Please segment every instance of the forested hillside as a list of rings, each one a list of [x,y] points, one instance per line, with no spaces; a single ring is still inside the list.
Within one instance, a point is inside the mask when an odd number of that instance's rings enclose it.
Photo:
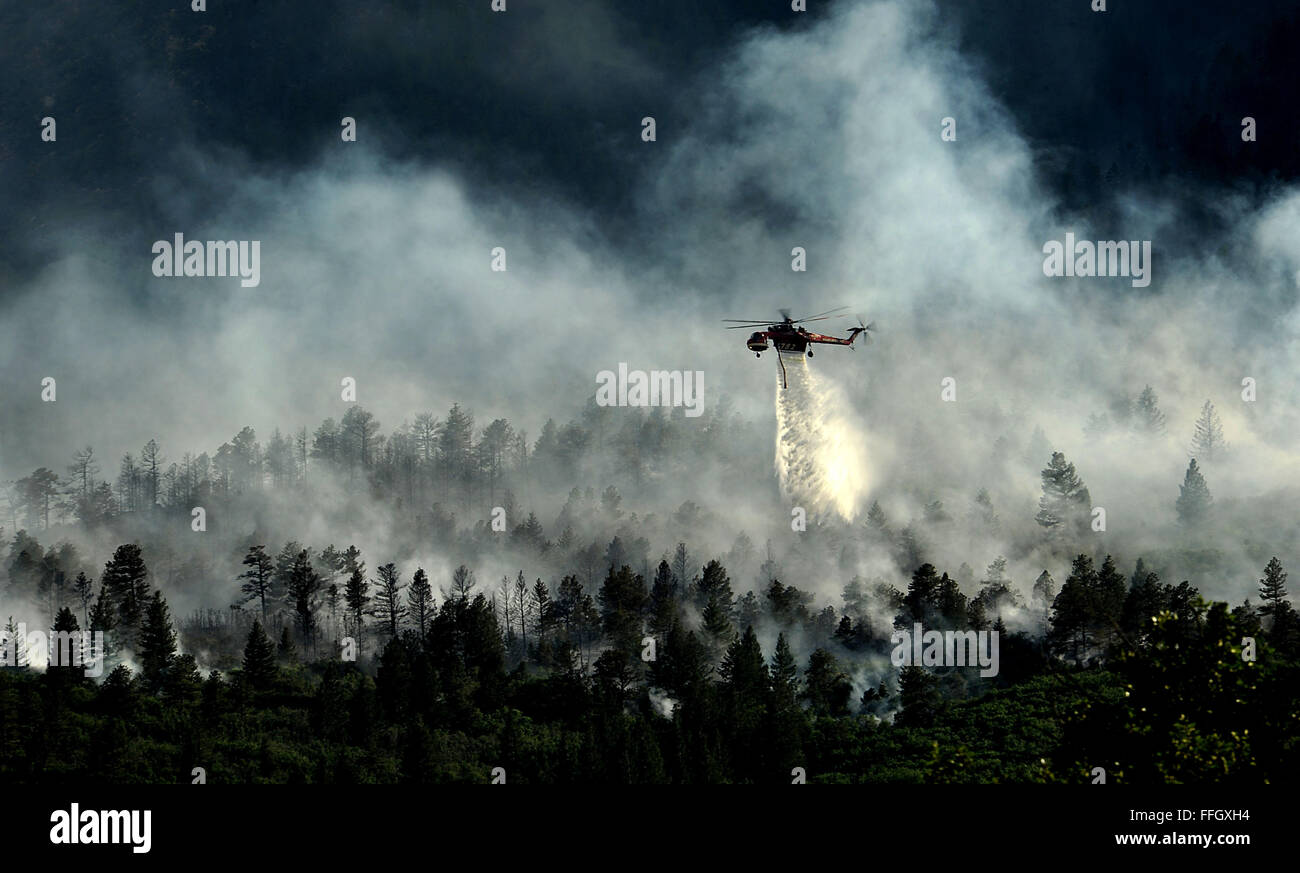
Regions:
[[[1150,556],[1107,553],[1089,528],[1087,485],[1059,451],[1043,458],[1037,513],[1015,519],[983,489],[957,518],[940,500],[916,499],[916,517],[896,523],[877,501],[858,523],[827,516],[758,547],[721,512],[686,501],[669,513],[632,512],[615,483],[656,508],[683,462],[751,477],[750,495],[772,486],[738,456],[754,428],[722,409],[696,422],[663,413],[629,417],[614,431],[597,407],[564,426],[548,422],[534,441],[502,419],[479,429],[461,406],[387,433],[356,405],[339,422],[271,437],[263,447],[249,427],[213,452],[169,462],[155,441],[121,460],[114,483],[103,479],[93,450],[80,451],[62,476],[45,467],[12,484],[3,595],[6,642],[31,629],[102,632],[107,652],[98,678],[77,667],[45,667],[44,654],[15,645],[18,662],[0,672],[0,772],[7,781],[188,782],[196,766],[213,782],[487,782],[503,773],[510,782],[766,782],[813,781],[1090,782],[1100,766],[1110,782],[1274,782],[1296,775],[1300,629],[1280,560],[1262,561],[1245,603],[1206,602],[1192,580],[1165,580]],[[1001,668],[991,677],[966,667],[895,666],[893,632],[919,624],[938,630],[998,632]],[[1222,534],[1205,523],[1217,511],[1194,461],[1169,517],[1209,542]],[[973,542],[972,563],[995,543],[1017,552],[994,555],[983,572],[936,564],[932,539]],[[345,540],[308,541],[324,517],[359,518],[376,551]],[[1045,563],[1035,578],[1011,578],[1008,566]],[[1213,420],[1193,435],[1214,455]],[[269,539],[300,523],[300,539]]]

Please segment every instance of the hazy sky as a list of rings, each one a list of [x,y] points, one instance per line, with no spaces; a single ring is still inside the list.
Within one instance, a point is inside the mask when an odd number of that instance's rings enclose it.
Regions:
[[[614,2],[516,3],[499,16],[478,3],[316,4],[309,23],[290,10],[214,8],[202,16],[156,1],[42,17],[5,6],[0,181],[11,204],[0,252],[0,476],[17,477],[42,464],[61,470],[76,447],[93,443],[106,464],[157,436],[169,458],[214,448],[248,423],[261,435],[343,415],[339,379],[357,378],[359,400],[390,429],[416,413],[464,402],[484,421],[503,414],[534,435],[548,415],[566,419],[594,392],[596,372],[618,366],[703,370],[707,403],[726,392],[750,418],[771,420],[774,361],[756,361],[718,320],[845,305],[879,324],[879,342],[866,351],[825,350],[811,365],[833,383],[881,468],[923,444],[964,491],[981,481],[992,442],[1009,429],[1025,442],[1036,424],[1077,462],[1095,492],[1139,507],[1153,497],[1142,476],[1167,486],[1181,477],[1192,420],[1206,398],[1216,401],[1242,461],[1215,493],[1247,495],[1296,481],[1297,282],[1300,212],[1291,165],[1258,166],[1296,128],[1292,112],[1271,112],[1283,95],[1268,34],[1294,20],[1207,3],[1204,16],[1170,14],[1173,3],[1093,14],[1084,3],[814,2],[802,17],[775,5],[663,3],[642,11]],[[1070,230],[1082,238],[1152,240],[1154,281],[1046,279],[1041,246]],[[178,232],[190,239],[260,240],[262,280],[152,278],[150,245]],[[1170,439],[1147,455],[1084,440],[1083,418],[1151,383],[1170,417]],[[1259,115],[1260,152],[1240,148],[1239,118]],[[40,142],[39,119],[56,117],[58,142]],[[342,116],[357,118],[358,142],[339,140]],[[790,271],[791,247],[807,248],[808,272]],[[1239,400],[1244,376],[1259,381],[1257,404]],[[44,376],[58,379],[57,403],[39,401]],[[494,246],[507,249],[508,272],[489,270]],[[940,401],[942,378],[956,379],[958,403]],[[657,142],[641,141],[642,117],[657,119]],[[956,142],[940,139],[943,118],[956,119]],[[1174,139],[1207,128],[1208,141]]]

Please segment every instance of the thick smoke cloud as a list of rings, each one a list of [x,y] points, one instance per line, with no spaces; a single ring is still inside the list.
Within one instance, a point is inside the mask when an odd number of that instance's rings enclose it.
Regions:
[[[262,435],[341,416],[340,378],[357,378],[359,400],[389,428],[420,411],[472,406],[481,422],[504,415],[534,435],[547,418],[568,419],[592,396],[597,372],[618,367],[704,371],[706,404],[728,394],[739,412],[773,432],[773,360],[756,361],[718,319],[774,315],[780,305],[811,312],[842,304],[878,322],[878,343],[856,352],[828,348],[808,365],[839,388],[847,427],[873,435],[871,493],[901,525],[937,499],[963,520],[974,493],[988,487],[1008,529],[1032,518],[1044,456],[1032,452],[1036,427],[1075,463],[1110,520],[1103,547],[1131,559],[1145,549],[1171,549],[1172,512],[1194,418],[1207,397],[1219,407],[1234,454],[1206,472],[1226,522],[1218,546],[1231,552],[1210,578],[1194,579],[1208,595],[1243,597],[1262,562],[1245,540],[1295,550],[1264,506],[1294,509],[1300,470],[1293,435],[1300,420],[1296,399],[1300,195],[1281,187],[1261,202],[1201,186],[1229,229],[1211,238],[1188,240],[1178,202],[1135,191],[1105,223],[1065,207],[1040,179],[1035,151],[931,5],[900,2],[842,3],[801,29],[749,31],[699,75],[653,144],[637,139],[638,121],[657,107],[630,105],[612,124],[628,126],[630,233],[607,234],[602,213],[548,191],[483,185],[483,167],[400,157],[363,140],[323,152],[295,171],[267,170],[227,150],[195,147],[167,155],[159,202],[129,246],[93,212],[71,216],[40,273],[6,296],[0,328],[0,369],[6,409],[0,432],[0,476],[18,478],[38,466],[62,467],[75,448],[92,443],[106,463],[156,436],[171,456],[211,449],[248,423]],[[245,289],[234,279],[154,279],[148,245],[178,232],[192,239],[260,239],[263,281]],[[1048,279],[1041,246],[1069,231],[1081,239],[1152,239],[1154,281],[1142,290],[1121,279]],[[1052,557],[1012,535],[981,541],[935,530],[930,536],[935,563],[981,562],[1015,551],[1011,574],[1023,590]],[[1125,434],[1085,436],[1085,419],[1151,384],[1170,422],[1167,437],[1137,443]],[[789,543],[789,506],[770,501],[708,507],[756,540]],[[58,378],[58,402],[41,403],[38,390],[45,375]],[[845,580],[806,580],[827,601]],[[794,246],[807,248],[808,271],[789,270]],[[489,270],[494,246],[507,249],[508,271]],[[1244,376],[1258,381],[1258,402],[1239,398]],[[939,138],[944,117],[956,119],[956,142]],[[956,403],[940,399],[945,376],[956,380]],[[721,554],[731,543],[721,536],[706,548]],[[770,453],[754,466],[770,476]]]

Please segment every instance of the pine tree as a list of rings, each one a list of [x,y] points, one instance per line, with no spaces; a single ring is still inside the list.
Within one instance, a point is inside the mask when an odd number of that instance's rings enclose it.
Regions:
[[[260,602],[262,621],[266,622],[266,604],[272,590],[272,584],[274,564],[263,545],[251,546],[242,563],[250,568],[236,578],[245,580],[241,586],[241,590],[245,596],[245,602],[255,599]]]
[[[1269,562],[1264,572],[1264,576],[1259,582],[1262,605],[1259,610],[1260,614],[1265,616],[1272,615],[1280,610],[1288,600],[1288,593],[1286,589],[1286,581],[1288,576],[1278,558],[1274,555]]]
[[[266,597],[273,602],[289,599],[287,592],[299,554],[304,550],[302,544],[294,539],[286,543],[274,559],[274,568],[271,576],[272,580],[270,593]]]
[[[836,717],[846,713],[848,701],[852,691],[852,683],[833,655],[824,649],[818,648],[811,654],[807,670],[805,671],[806,685],[804,696],[808,701],[810,710],[813,714]]]
[[[74,590],[83,609],[83,618],[87,627],[89,627],[89,604],[94,598],[93,585],[93,581],[87,577],[84,572],[79,572],[74,582]]]
[[[649,628],[652,634],[663,637],[677,620],[677,583],[668,561],[664,558],[658,566],[652,586],[650,597],[650,611]]]
[[[474,573],[467,566],[462,564],[453,573],[450,591],[443,590],[444,600],[454,600],[467,601],[472,590],[476,583]]]
[[[535,624],[539,647],[544,645],[549,634],[554,625],[555,618],[554,605],[551,599],[547,584],[539,577],[534,584],[531,591],[532,610],[535,620]]]
[[[276,677],[277,669],[273,644],[266,635],[260,621],[255,619],[247,639],[242,662],[243,674],[252,688],[259,690],[269,687]]]
[[[294,611],[295,621],[301,638],[304,642],[314,641],[316,625],[315,614],[318,605],[316,599],[322,580],[313,567],[307,550],[303,549],[298,553],[291,570],[286,588],[287,598]]]
[[[400,593],[402,586],[399,575],[392,561],[378,568],[378,577],[375,598],[374,612],[376,619],[391,639],[397,636],[400,625],[407,615]]]
[[[101,667],[107,666],[117,656],[119,648],[114,631],[116,627],[116,612],[106,591],[102,587],[95,604],[90,610],[88,626],[91,634],[92,641],[96,639],[96,634],[101,634],[102,648],[94,653],[88,653],[88,657],[93,656]]]
[[[1034,603],[1044,608],[1049,607],[1056,595],[1054,580],[1049,571],[1044,569],[1037,578],[1033,586],[1032,593]]]
[[[719,676],[726,687],[733,693],[745,698],[756,701],[767,694],[769,683],[769,676],[759,643],[752,626],[748,626],[743,635],[737,638],[728,648],[719,668]]]
[[[1127,590],[1127,580],[1117,569],[1111,555],[1107,555],[1097,577],[1093,612],[1094,632],[1100,645],[1109,646],[1114,642],[1120,631]]]
[[[1192,455],[1210,463],[1224,455],[1227,449],[1221,421],[1212,402],[1207,398],[1195,426],[1191,450]]]
[[[1205,521],[1211,509],[1212,497],[1195,458],[1192,458],[1185,474],[1184,482],[1180,487],[1180,495],[1176,501],[1176,508],[1180,523],[1187,527],[1194,527]]]
[[[1091,507],[1091,498],[1088,490],[1076,472],[1074,465],[1066,460],[1063,453],[1054,452],[1048,466],[1041,471],[1043,493],[1035,519],[1039,524],[1055,535],[1078,532],[1086,527]]]
[[[628,566],[624,565],[620,569],[610,568],[597,596],[601,607],[603,629],[607,639],[625,654],[634,655],[639,648],[642,631],[641,614],[647,601],[643,577],[632,573]]]
[[[352,631],[357,635],[359,644],[362,637],[367,604],[370,599],[368,594],[369,584],[364,576],[362,566],[358,565],[353,567],[345,589],[344,597],[352,620]]]
[[[411,617],[415,620],[420,638],[424,639],[433,616],[433,598],[432,589],[425,572],[422,568],[417,568],[408,592],[408,610]]]
[[[1121,626],[1133,644],[1142,645],[1153,628],[1152,620],[1165,608],[1167,599],[1162,591],[1158,575],[1145,569],[1144,562],[1139,558],[1125,598],[1121,619]]]
[[[873,500],[866,516],[865,527],[882,544],[892,539],[887,515],[880,505],[878,500]]]
[[[1166,415],[1158,408],[1158,397],[1151,386],[1147,385],[1136,400],[1133,412],[1133,426],[1139,433],[1150,436],[1162,435],[1166,428]]]
[[[279,662],[287,664],[296,659],[297,651],[289,628],[286,624],[282,629],[280,640],[276,650],[276,656]]]
[[[140,546],[135,544],[125,544],[117,547],[111,560],[106,564],[103,579],[103,587],[117,611],[116,623],[122,634],[127,645],[134,647],[148,603],[149,595],[148,572],[142,557]]]
[[[944,705],[939,689],[939,678],[924,667],[909,664],[901,670],[899,678],[899,698],[902,710],[894,722],[900,726],[917,727],[929,727]]]
[[[83,656],[80,637],[80,627],[74,614],[68,607],[64,606],[58,611],[51,630],[50,648],[48,666],[49,670],[56,671],[62,668],[73,668],[80,665]]]
[[[1000,526],[1000,520],[993,506],[992,500],[987,489],[981,488],[977,493],[974,503],[974,514],[979,521],[992,531],[997,531]]]
[[[1070,574],[1053,602],[1049,644],[1058,654],[1071,653],[1077,665],[1082,663],[1082,657],[1090,641],[1088,635],[1090,615],[1090,589],[1094,586],[1096,574],[1090,556],[1080,555],[1074,559]]]
[[[905,571],[913,570],[925,562],[926,546],[921,541],[915,530],[915,525],[909,523],[899,533],[897,545],[897,560],[901,568]]]
[[[703,628],[715,654],[715,660],[717,654],[723,652],[735,638],[735,631],[729,615],[729,610],[723,605],[721,593],[715,592],[709,597],[702,614]]]
[[[936,619],[940,611],[941,580],[934,566],[925,562],[913,572],[904,601],[904,609],[895,619],[895,627],[904,627],[910,629],[916,621],[927,627],[933,627],[937,624]]]
[[[771,684],[775,701],[779,708],[794,708],[800,693],[797,663],[783,631],[779,635],[771,662],[770,671]]]
[[[3,635],[0,635],[0,651],[5,659],[4,665],[11,668],[27,668],[29,655],[26,640],[19,632],[19,628],[12,615],[9,615]],[[13,649],[13,657],[10,661],[8,649],[11,645]]]
[[[139,647],[142,677],[147,689],[156,694],[163,686],[177,653],[177,640],[167,605],[160,592],[155,590],[149,603],[146,618],[139,635]]]
[[[688,575],[690,563],[687,547],[684,542],[679,542],[676,547],[672,564],[672,570],[678,596],[681,597],[685,595],[690,579]]]

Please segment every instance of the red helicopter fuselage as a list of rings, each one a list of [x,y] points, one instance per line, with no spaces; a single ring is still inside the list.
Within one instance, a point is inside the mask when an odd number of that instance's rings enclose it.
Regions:
[[[770,325],[766,331],[759,331],[752,333],[746,342],[747,347],[758,355],[774,346],[778,351],[813,354],[808,348],[810,344],[826,344],[852,346],[858,335],[865,331],[861,326],[850,329],[849,336],[845,338],[823,335],[786,323]]]

